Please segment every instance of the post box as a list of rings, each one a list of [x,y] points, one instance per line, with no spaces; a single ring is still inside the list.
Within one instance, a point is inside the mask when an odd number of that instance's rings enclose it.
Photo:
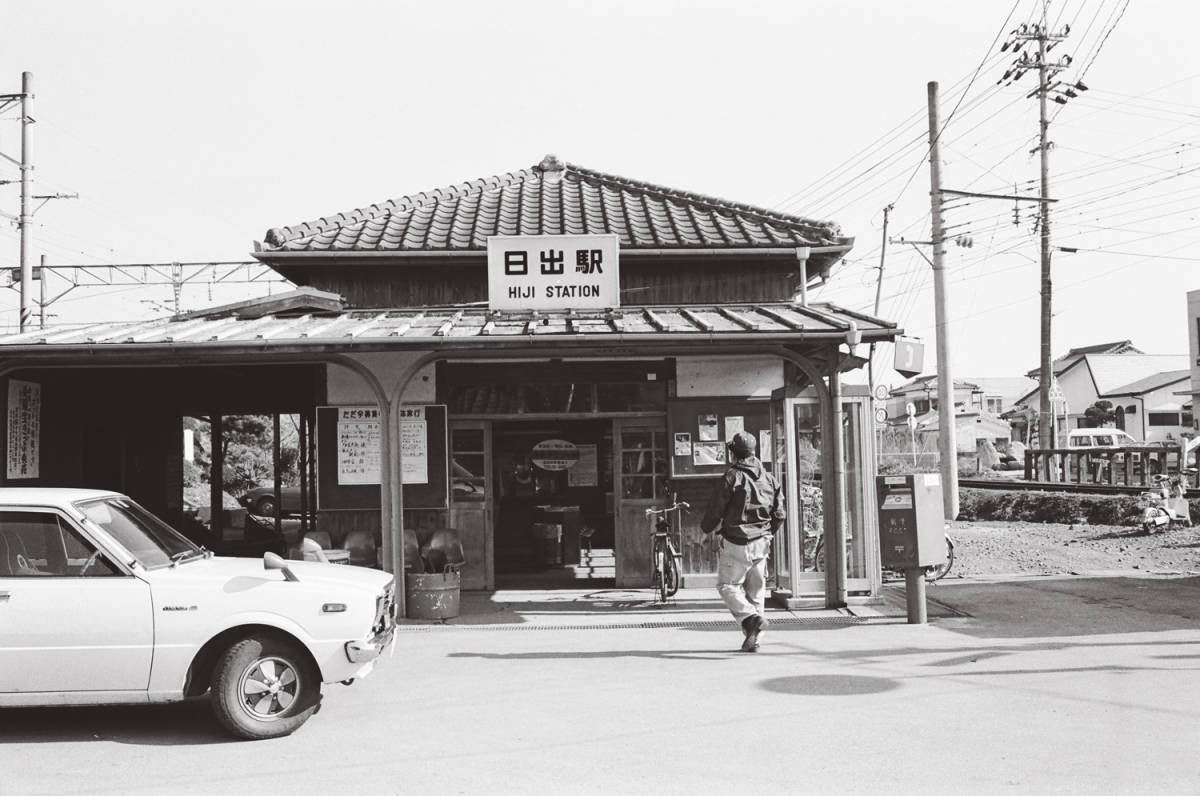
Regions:
[[[946,549],[944,538],[945,520],[940,476],[934,472],[917,474],[877,476],[878,520],[882,568],[891,569],[912,569],[936,565],[945,561]]]

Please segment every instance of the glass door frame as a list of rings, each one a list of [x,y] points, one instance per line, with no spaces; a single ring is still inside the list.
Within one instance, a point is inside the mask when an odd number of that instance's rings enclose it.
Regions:
[[[845,440],[843,492],[840,500],[851,545],[861,544],[862,571],[846,579],[847,598],[856,602],[878,598],[882,584],[879,551],[875,481],[876,467],[873,404],[866,388],[843,385],[842,408],[835,416],[843,419],[843,430],[849,413],[859,419]],[[777,552],[780,557],[776,564],[776,587],[794,599],[813,600],[826,597],[827,587],[825,570],[804,570],[803,553],[803,523],[800,515],[799,460],[798,451],[799,433],[796,422],[796,406],[801,405],[816,406],[820,417],[825,418],[816,392],[810,389],[797,395],[775,398],[772,402],[772,430],[782,429],[786,439],[782,462],[776,466],[784,482],[788,516],[785,542]],[[833,485],[834,480],[828,470],[830,462],[822,434],[821,483],[824,489]],[[845,488],[851,472],[859,473],[862,488],[856,490]],[[824,515],[822,532],[827,536],[831,518]],[[781,462],[777,451],[775,460]]]

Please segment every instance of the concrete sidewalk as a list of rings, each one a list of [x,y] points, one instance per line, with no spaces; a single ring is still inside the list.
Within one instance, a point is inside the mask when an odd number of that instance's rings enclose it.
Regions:
[[[461,592],[459,616],[445,620],[405,619],[400,630],[439,627],[480,628],[504,626],[564,629],[670,627],[726,623],[733,627],[733,620],[712,587],[682,589],[666,603],[659,603],[651,589],[517,589]],[[1106,570],[1057,575],[998,575],[975,578],[948,578],[926,587],[928,622],[974,615],[974,601],[962,599],[983,589],[995,603],[1005,604],[1028,595],[1030,586],[1055,582],[1101,584],[1162,581],[1196,582],[1195,578],[1177,573],[1156,573],[1143,570]],[[767,617],[773,624],[786,625],[821,624],[908,623],[904,582],[885,582],[879,600],[870,604],[854,604],[842,609],[807,608],[790,610],[767,604]]]
[[[407,619],[402,624],[402,629],[441,626],[461,627],[532,626],[562,629],[659,627],[722,623],[735,627],[732,618],[713,588],[682,589],[666,603],[659,603],[650,589],[533,589],[461,592],[459,617],[443,620]],[[871,621],[906,621],[906,606],[903,585],[885,584],[882,601],[868,605],[854,605],[841,609],[786,609],[767,604],[767,617],[774,624],[848,624]],[[928,595],[928,618],[955,616],[957,612]]]

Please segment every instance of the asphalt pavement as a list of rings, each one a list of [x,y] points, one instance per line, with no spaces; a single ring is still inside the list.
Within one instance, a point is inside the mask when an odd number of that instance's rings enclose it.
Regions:
[[[173,706],[0,711],[0,793],[306,793],[352,791],[380,793],[723,793],[743,791],[817,793],[1198,793],[1200,785],[1200,578],[1111,573],[944,581],[929,587],[929,624],[907,624],[901,585],[888,586],[883,604],[838,611],[772,611],[758,654],[739,653],[740,633],[711,590],[682,591],[673,604],[658,609],[646,592],[620,590],[464,593],[461,616],[449,623],[405,623],[394,655],[353,687],[328,686],[321,712],[291,737],[266,742],[232,742],[220,733],[203,699]]]

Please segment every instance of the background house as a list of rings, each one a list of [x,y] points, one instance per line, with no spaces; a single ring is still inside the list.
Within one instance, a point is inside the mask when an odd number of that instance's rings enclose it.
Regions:
[[[956,447],[959,452],[974,452],[980,440],[987,439],[1003,447],[1011,436],[1011,424],[987,407],[1001,407],[1006,399],[1000,388],[1012,390],[1013,384],[994,383],[991,389],[986,389],[975,381],[954,380],[954,393],[956,433]],[[935,374],[915,378],[892,390],[885,405],[889,426],[906,426],[909,418],[908,404],[912,404],[916,421],[915,433],[919,435],[936,437],[939,429],[937,392],[938,380]],[[1000,382],[1018,380],[994,380]]]
[[[1191,370],[1175,370],[1157,373],[1105,393],[1100,397],[1113,402],[1115,417],[1115,425],[1140,441],[1180,440],[1193,433],[1192,402],[1189,395],[1182,395],[1189,383]]]
[[[1065,423],[1059,430],[1061,435],[1068,429],[1085,426],[1085,411],[1104,395],[1121,390],[1134,383],[1157,374],[1186,367],[1186,358],[1179,355],[1152,355],[1143,353],[1124,341],[1114,344],[1104,344],[1104,353],[1096,353],[1089,350],[1101,346],[1073,349],[1065,356],[1055,360],[1054,373],[1056,383],[1066,402]],[[1023,436],[1028,430],[1022,420],[1039,410],[1039,392],[1036,386],[1018,400],[1008,417],[1017,427],[1017,434]]]

